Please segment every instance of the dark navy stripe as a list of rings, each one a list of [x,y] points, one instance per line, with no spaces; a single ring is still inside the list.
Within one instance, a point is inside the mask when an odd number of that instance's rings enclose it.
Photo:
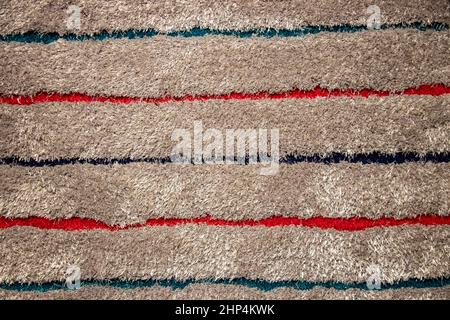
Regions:
[[[127,289],[133,289],[157,286],[167,287],[173,289],[183,289],[189,285],[194,284],[210,284],[233,285],[239,285],[258,289],[262,291],[268,291],[280,288],[292,288],[298,290],[310,290],[316,287],[320,287],[341,290],[353,289],[370,290],[365,282],[355,283],[346,283],[330,281],[324,282],[315,282],[291,280],[279,281],[254,280],[245,278],[237,278],[235,279],[197,280],[179,280],[171,279],[155,280],[151,279],[147,280],[135,280],[135,281],[115,279],[109,280],[83,280],[80,286],[90,286],[113,287]],[[427,279],[423,280],[415,279],[404,280],[391,284],[381,284],[380,290],[411,288],[436,288],[450,285],[450,278],[443,278],[439,279]],[[16,291],[31,291],[44,292],[56,290],[66,289],[66,284],[63,282],[56,282],[38,283],[0,283],[0,289]]]
[[[81,41],[90,40],[101,41],[111,39],[135,39],[152,37],[158,35],[165,35],[171,37],[200,37],[210,35],[232,36],[241,38],[258,37],[270,38],[275,36],[282,37],[299,37],[323,32],[344,33],[351,33],[363,31],[368,29],[366,25],[339,24],[330,26],[324,25],[307,26],[296,29],[276,29],[272,28],[244,30],[221,30],[205,28],[194,28],[187,30],[164,32],[158,31],[154,29],[146,29],[144,30],[134,29],[122,31],[103,31],[92,34],[80,34],[70,33],[61,35],[55,32],[47,33],[41,33],[37,31],[30,31],[20,34],[14,34],[0,35],[0,41],[8,42],[42,43],[46,44],[54,42],[60,39],[70,41]],[[414,29],[423,31],[428,30],[442,31],[449,28],[448,23],[434,22],[430,23],[420,22],[406,23],[384,24],[380,27],[381,30],[394,29]]]
[[[397,164],[413,162],[422,162],[445,163],[450,162],[450,152],[433,153],[431,152],[423,155],[413,152],[400,152],[392,154],[387,154],[380,152],[372,152],[365,154],[356,154],[350,155],[342,153],[332,153],[325,155],[307,155],[291,154],[281,157],[279,162],[280,164],[313,163],[320,163],[329,164],[345,162],[350,163],[373,164]],[[64,159],[42,160],[31,159],[25,160],[14,157],[0,158],[0,165],[9,165],[31,167],[57,166],[79,164],[106,165],[140,163],[152,163],[159,164],[178,163],[173,161],[168,157],[163,157],[157,158],[153,157],[143,158],[124,158],[118,159],[98,158],[90,159],[74,158]],[[250,159],[247,157],[242,164],[248,165]],[[258,158],[258,163],[265,164],[270,164],[267,162],[260,162]],[[240,160],[235,157],[235,161]]]
[[[399,152],[392,154],[388,154],[377,151],[376,152],[366,153],[361,153],[350,155],[343,153],[331,153],[325,156],[319,155],[298,155],[294,154],[288,155],[280,159],[280,163],[292,164],[301,162],[324,163],[338,163],[343,162],[369,164],[373,163],[384,164],[398,164],[412,162],[425,162],[446,163],[450,162],[450,152],[430,152],[422,155],[415,152]]]

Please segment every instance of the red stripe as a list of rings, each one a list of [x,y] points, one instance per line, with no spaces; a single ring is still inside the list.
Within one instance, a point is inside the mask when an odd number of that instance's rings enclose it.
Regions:
[[[0,229],[10,228],[16,226],[26,226],[44,229],[56,229],[68,231],[85,230],[93,230],[100,229],[114,231],[122,230],[132,228],[139,228],[147,226],[173,226],[181,224],[203,224],[217,226],[262,226],[269,227],[295,225],[293,226],[316,227],[322,229],[332,229],[350,231],[362,230],[375,227],[389,227],[403,225],[450,225],[450,216],[425,215],[412,218],[399,219],[389,218],[371,219],[355,217],[351,218],[339,218],[317,217],[309,218],[287,217],[272,217],[259,220],[244,220],[234,221],[219,219],[215,219],[209,216],[189,219],[163,218],[149,219],[143,224],[130,225],[125,227],[111,226],[99,221],[93,219],[76,217],[62,220],[54,220],[40,217],[18,218],[8,219],[10,218],[0,217]]]
[[[318,87],[312,90],[295,90],[286,92],[274,93],[265,92],[253,93],[235,93],[220,95],[213,95],[173,97],[146,98],[132,97],[119,97],[93,96],[80,93],[63,94],[53,93],[39,93],[33,96],[20,96],[16,95],[10,96],[0,96],[0,103],[16,105],[29,105],[37,103],[56,102],[108,102],[122,104],[129,104],[142,102],[147,103],[163,103],[181,101],[196,101],[219,100],[250,100],[273,99],[312,99],[320,97],[338,97],[342,96],[355,97],[383,96],[396,95],[429,95],[436,96],[450,93],[450,87],[440,84],[435,85],[422,85],[416,88],[411,88],[401,91],[394,92],[384,91],[378,91],[370,89],[355,90],[351,89],[342,89],[329,90]]]

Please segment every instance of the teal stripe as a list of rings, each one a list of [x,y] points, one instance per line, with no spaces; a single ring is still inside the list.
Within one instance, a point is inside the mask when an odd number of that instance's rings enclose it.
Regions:
[[[125,289],[133,289],[151,287],[158,285],[159,286],[171,288],[172,290],[183,289],[189,285],[194,284],[212,284],[235,285],[240,285],[265,291],[270,291],[279,288],[292,288],[298,290],[310,290],[316,287],[320,287],[341,290],[354,289],[369,290],[365,282],[359,283],[345,283],[329,281],[325,282],[293,281],[276,281],[274,282],[262,280],[255,280],[243,278],[237,278],[235,279],[197,280],[192,279],[182,281],[173,279],[157,280],[150,279],[133,281],[116,279],[108,280],[83,280],[80,285],[85,286],[115,287]],[[439,279],[428,279],[422,280],[416,279],[412,279],[401,281],[391,284],[382,284],[380,290],[408,288],[433,288],[442,287],[450,285],[450,278],[443,278]],[[26,291],[45,292],[57,290],[66,289],[65,282],[48,282],[46,283],[0,283],[0,289],[15,291]]]
[[[344,33],[353,33],[368,30],[366,25],[358,25],[342,24],[331,26],[307,26],[297,29],[277,29],[269,28],[265,29],[237,30],[218,30],[206,28],[194,28],[187,30],[167,32],[160,32],[154,29],[150,29],[140,30],[134,29],[123,31],[112,31],[114,32],[103,31],[93,34],[78,34],[70,33],[61,35],[57,33],[41,33],[37,31],[31,31],[21,34],[16,34],[0,35],[0,41],[7,42],[42,43],[46,44],[54,42],[58,40],[75,41],[84,41],[88,40],[101,41],[111,39],[136,39],[152,37],[158,35],[163,35],[171,37],[199,37],[211,35],[232,36],[241,38],[258,37],[263,37],[267,38],[276,37],[299,37],[323,32]],[[423,31],[428,30],[442,31],[449,29],[449,24],[437,22],[430,23],[418,22],[408,23],[386,24],[381,25],[381,30],[394,29],[414,29]]]

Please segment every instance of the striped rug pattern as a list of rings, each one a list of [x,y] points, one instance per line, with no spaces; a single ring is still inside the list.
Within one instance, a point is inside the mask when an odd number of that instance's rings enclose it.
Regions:
[[[450,299],[450,3],[446,0],[347,0],[190,1],[4,0],[0,6],[0,299]],[[279,173],[261,176],[262,163],[252,164],[248,157],[238,164],[174,163],[171,155],[174,145],[172,133],[181,127],[192,131],[196,121],[223,132],[227,129],[279,128]],[[374,29],[367,26],[374,5],[380,9],[380,26]],[[75,269],[81,286],[71,288]],[[79,26],[69,23],[79,8]]]

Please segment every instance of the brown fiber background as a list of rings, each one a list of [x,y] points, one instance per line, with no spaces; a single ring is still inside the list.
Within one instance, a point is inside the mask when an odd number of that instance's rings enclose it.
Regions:
[[[49,44],[0,41],[0,95],[32,95],[43,91],[60,94],[77,92],[94,96],[157,97],[288,91],[295,89],[375,89],[398,93],[389,97],[347,97],[248,101],[244,100],[122,104],[104,103],[44,103],[25,106],[0,104],[0,158],[51,160],[72,158],[93,159],[167,157],[174,144],[169,137],[175,128],[192,129],[194,120],[202,120],[205,128],[280,128],[280,150],[282,155],[296,152],[302,155],[336,153],[351,154],[414,152],[421,154],[450,152],[450,95],[399,95],[398,91],[425,85],[450,85],[449,29],[421,31],[407,28],[347,33],[323,32],[302,37],[242,38],[231,36],[173,37],[162,34],[149,38],[96,41],[59,41]],[[424,215],[449,216],[450,163],[354,164],[344,162],[337,164],[301,163],[280,166],[279,175],[260,176],[261,165],[236,166],[135,163],[108,165],[77,164],[37,167],[0,164],[0,218],[44,217],[50,219],[91,218],[114,226],[141,223],[152,217],[183,218],[206,216],[227,220],[258,219],[274,216],[352,218],[412,218]],[[450,230],[448,225],[434,226],[414,225],[374,228],[353,232],[294,226],[272,227],[223,227],[200,224],[146,227],[119,231],[91,230],[79,231],[47,230],[30,227],[0,228],[0,283],[40,283],[65,280],[68,265],[80,265],[82,279],[213,279],[242,277],[272,281],[283,280],[366,282],[368,265],[377,264],[382,271],[382,283],[394,283],[399,280],[448,278],[450,274]],[[82,12],[80,33],[154,29],[162,33],[199,27],[218,30],[293,29],[311,25],[366,24],[369,0],[266,1],[234,0],[98,1],[78,0]],[[0,299],[428,299],[450,299],[450,287],[372,291],[351,289],[343,291],[318,287],[305,291],[283,288],[267,292],[239,285],[193,284],[178,290],[161,287],[132,289],[86,286],[75,292],[59,290],[45,293],[0,290]],[[67,6],[74,3],[67,0],[3,0],[0,9],[0,35],[17,34],[29,31],[66,33]],[[450,4],[448,0],[378,0],[382,23],[450,23]]]
[[[0,94],[16,94],[29,95],[40,91],[66,93],[77,92],[94,95],[151,97],[220,94],[235,92],[286,91],[294,89],[312,89],[318,86],[330,89],[342,88],[387,90],[395,91],[430,83],[450,84],[450,62],[448,50],[449,31],[421,31],[404,29],[399,30],[365,31],[354,33],[322,33],[312,36],[288,38],[267,38],[254,37],[250,40],[233,37],[211,36],[186,38],[157,36],[149,39],[90,41],[62,41],[46,44],[0,43],[0,66],[3,71],[0,75]]]
[[[33,29],[45,32],[53,32],[66,33],[66,10],[69,5],[76,4],[82,8],[82,23],[80,32],[92,33],[107,30],[145,29],[152,28],[162,31],[183,30],[199,27],[225,30],[230,29],[242,29],[261,28],[292,29],[307,25],[365,24],[369,15],[366,11],[369,5],[376,4],[381,8],[381,23],[391,23],[425,21],[450,22],[450,6],[448,0],[379,0],[375,2],[371,0],[274,0],[264,1],[242,0],[168,0],[160,1],[126,0],[103,1],[97,0],[77,0],[75,4],[72,0],[2,0],[2,6],[0,10],[0,33],[18,33]]]
[[[302,155],[340,152],[348,154],[377,152],[392,153],[405,151],[423,154],[431,151],[444,152],[450,149],[450,95],[435,96],[398,96],[359,98],[339,97],[333,98],[246,101],[229,101],[217,100],[190,102],[175,102],[160,104],[140,104],[124,105],[108,103],[48,103],[29,106],[18,106],[0,105],[0,157],[16,156],[25,159],[32,157],[36,160],[66,158],[121,158],[168,157],[176,143],[171,138],[172,132],[179,127],[189,130],[192,140],[194,121],[201,119],[204,131],[211,128],[222,130],[229,129],[263,129],[280,128],[280,156],[295,152]]]
[[[208,214],[216,218],[233,220],[266,218],[273,215],[309,217],[313,216],[346,217],[357,216],[370,218],[391,217],[397,218],[412,217],[426,213],[448,215],[450,164],[415,163],[392,165],[372,164],[368,165],[343,163],[334,165],[307,163],[281,166],[278,174],[270,176],[260,176],[261,165],[185,165],[173,164],[167,165],[135,163],[126,165],[98,166],[89,164],[36,168],[0,166],[0,174],[4,182],[0,187],[0,211],[3,216],[12,217],[42,216],[52,218],[60,218],[76,216],[93,218],[111,224],[141,223],[149,218],[160,217],[196,217]]]
[[[192,279],[248,278],[274,281],[287,280],[354,282],[365,282],[368,277],[366,268],[375,263],[383,272],[382,277],[384,284],[412,278],[422,279],[443,277],[448,275],[450,262],[448,240],[450,233],[448,226],[406,226],[386,228],[376,228],[353,232],[344,232],[292,226],[280,227],[223,227],[199,225],[180,225],[180,226],[145,228],[113,232],[100,230],[72,232],[57,230],[43,230],[27,227],[15,227],[0,231],[0,250],[5,255],[0,266],[0,282],[27,282],[30,278],[36,282],[65,281],[67,266],[74,264],[80,267],[83,279],[167,279],[174,278],[179,280]]]
[[[245,299],[271,300],[280,299],[290,300],[319,299],[381,299],[388,300],[392,299],[437,300],[448,300],[450,296],[449,288],[401,289],[377,291],[376,290],[370,291],[354,289],[349,289],[344,291],[340,290],[320,288],[314,288],[311,290],[303,291],[287,288],[281,288],[266,292],[256,289],[243,286],[221,285],[191,284],[182,290],[173,290],[169,288],[160,287],[156,286],[151,288],[135,289],[131,290],[127,289],[110,288],[90,286],[82,286],[79,290],[73,291],[61,290],[43,293],[39,292],[13,292],[4,290],[0,290],[0,299],[112,299],[121,299],[125,300],[136,299],[150,299],[157,300],[161,299],[178,300],[213,299],[224,299],[228,300]]]

